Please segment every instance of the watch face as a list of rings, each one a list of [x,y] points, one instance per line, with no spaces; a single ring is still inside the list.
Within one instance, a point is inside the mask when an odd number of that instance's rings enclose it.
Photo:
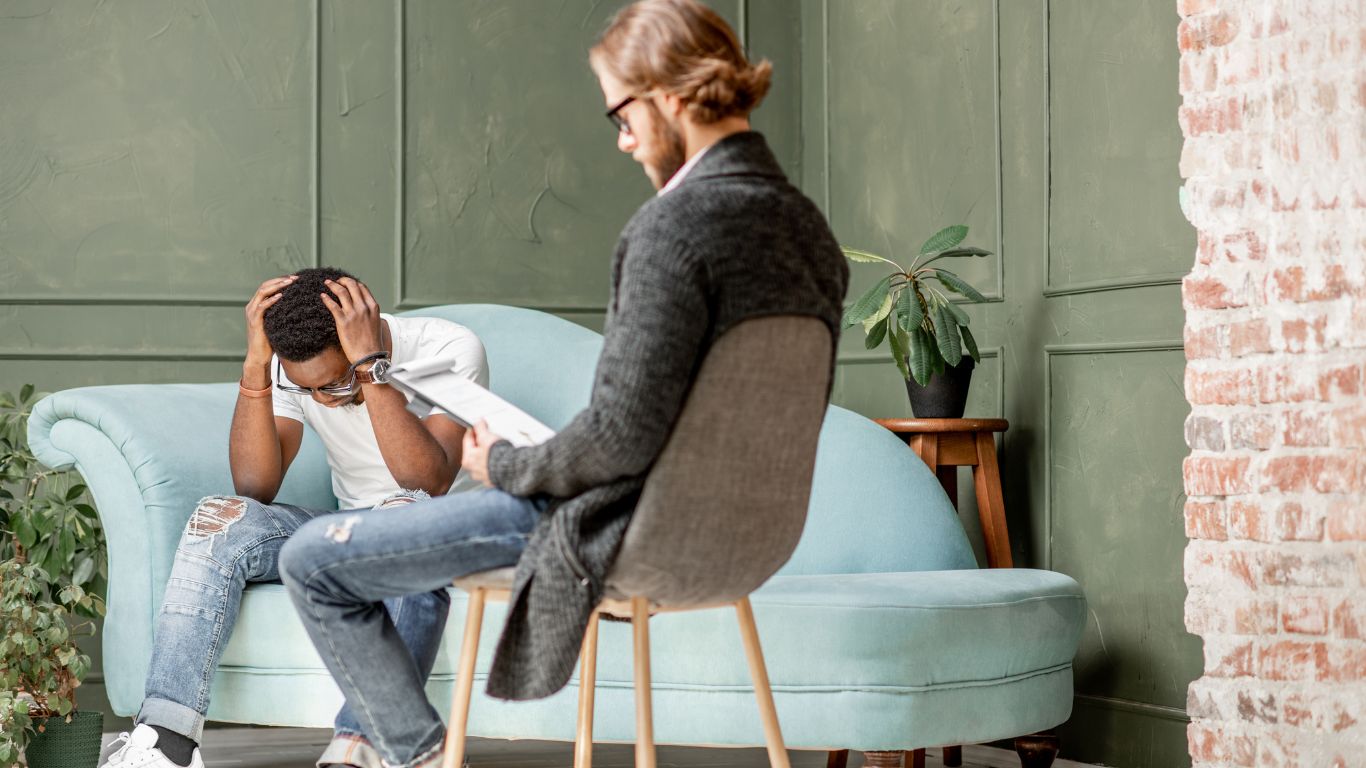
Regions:
[[[379,359],[371,366],[370,375],[373,381],[377,383],[387,383],[388,379],[388,372],[391,365],[389,360],[385,359]]]

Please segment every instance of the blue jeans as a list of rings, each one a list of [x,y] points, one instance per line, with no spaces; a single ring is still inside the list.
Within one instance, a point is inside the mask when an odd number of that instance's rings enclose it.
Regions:
[[[154,644],[142,706],[136,722],[160,726],[200,741],[209,704],[211,682],[238,616],[243,590],[248,582],[279,581],[279,555],[289,537],[310,521],[336,526],[353,513],[306,509],[284,504],[263,504],[247,497],[219,496],[203,499],[192,515],[180,540],[155,628]],[[449,608],[450,595],[443,588],[384,601],[409,662],[425,680],[433,665]],[[343,706],[334,723],[338,734],[365,736],[350,708]],[[427,495],[404,493],[383,502],[384,508]],[[402,509],[375,509],[375,513],[395,519],[407,513],[407,505]]]
[[[373,745],[388,763],[398,768],[438,763],[446,729],[424,693],[425,673],[415,664],[381,601],[397,596],[442,589],[459,576],[516,564],[545,501],[516,497],[495,489],[434,498],[404,507],[401,517],[381,511],[348,514],[344,534],[325,518],[304,524],[280,553],[280,575],[310,636]]]

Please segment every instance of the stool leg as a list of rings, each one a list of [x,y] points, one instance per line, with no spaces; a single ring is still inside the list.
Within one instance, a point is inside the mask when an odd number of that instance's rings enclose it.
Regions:
[[[987,550],[989,568],[1009,568],[1013,567],[1004,509],[1000,476],[993,435],[989,432],[977,432],[976,437],[976,451],[978,463],[973,469],[973,473],[981,522]]]
[[[574,764],[575,768],[591,768],[592,754],[594,702],[599,613],[595,612],[590,617],[581,653],[579,691],[578,725],[576,735],[575,759]]]
[[[775,705],[750,602],[747,597],[737,601],[736,606],[743,641],[760,710],[770,763],[773,768],[791,768],[781,733]]]
[[[477,588],[470,593],[456,681],[453,696],[442,765],[443,768],[462,768],[466,746],[466,734],[468,715],[471,701],[473,680],[485,599],[485,589]]]
[[[656,768],[656,758],[653,737],[648,621],[649,617],[649,607],[647,598],[638,597],[632,599],[632,618],[634,641],[634,659],[636,710],[636,733],[635,762],[636,768]]]

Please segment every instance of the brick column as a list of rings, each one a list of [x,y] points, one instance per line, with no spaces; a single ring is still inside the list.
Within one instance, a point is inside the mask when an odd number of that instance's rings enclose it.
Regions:
[[[1205,674],[1189,687],[1189,746],[1195,766],[1366,766],[1366,444],[1366,44],[1366,7],[1361,0],[1178,0],[1183,149],[1184,206],[1199,235],[1195,265],[1183,284],[1187,365],[1185,389],[1192,408],[1185,430],[1191,453],[1185,462],[1187,629],[1204,640]]]

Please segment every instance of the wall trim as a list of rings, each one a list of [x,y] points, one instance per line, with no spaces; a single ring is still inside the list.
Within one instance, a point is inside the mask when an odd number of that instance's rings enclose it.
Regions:
[[[1189,723],[1191,719],[1186,710],[1180,708],[1158,705],[1130,700],[1078,693],[1073,695],[1076,703],[1097,708],[1114,710],[1132,714],[1185,723]]]
[[[1181,274],[1168,273],[1161,274],[1114,278],[1058,286],[1046,285],[1042,295],[1046,297],[1053,297],[1084,294],[1134,288],[1175,285],[1180,285],[1185,275]]]
[[[68,351],[58,352],[34,351],[0,351],[0,360],[81,361],[111,361],[202,362],[228,362],[241,363],[243,356],[242,352],[220,353],[189,351],[141,352]]]
[[[51,297],[27,296],[0,297],[0,306],[134,306],[167,307],[191,306],[200,307],[245,307],[247,299],[238,298],[204,297],[130,296],[95,296],[64,295]]]
[[[408,301],[406,297],[406,116],[407,109],[406,46],[406,9],[405,0],[395,0],[395,136],[394,140],[395,154],[394,250],[395,278],[395,308],[404,308]]]
[[[311,194],[310,199],[312,222],[311,228],[313,267],[320,267],[323,263],[321,251],[321,155],[322,151],[321,138],[321,73],[322,69],[321,36],[321,0],[313,0],[312,5],[313,22],[311,33],[311,42],[313,49],[311,96],[313,150],[310,159]]]

